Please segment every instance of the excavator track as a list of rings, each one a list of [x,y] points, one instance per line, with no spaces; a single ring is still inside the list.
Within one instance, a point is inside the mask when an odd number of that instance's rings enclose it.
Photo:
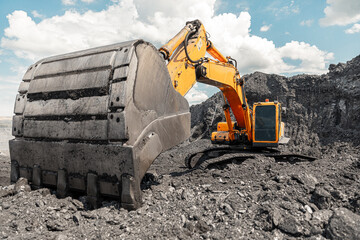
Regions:
[[[188,154],[185,159],[185,164],[189,169],[198,168],[204,169],[212,165],[230,161],[235,160],[245,160],[250,158],[254,158],[259,155],[267,157],[273,157],[277,161],[288,161],[290,162],[306,160],[309,161],[313,161],[317,158],[309,156],[300,154],[288,153],[283,153],[276,149],[268,148],[254,148],[250,146],[246,145],[212,145],[212,146],[197,152]]]
[[[190,116],[188,102],[173,87],[165,62],[151,44],[140,40],[136,40],[43,59],[31,66],[25,74],[19,88],[15,103],[12,134],[16,139],[10,140],[11,170],[11,181],[16,182],[18,178],[23,177],[29,180],[33,188],[48,187],[55,188],[59,197],[64,197],[73,191],[87,194],[93,206],[97,206],[102,196],[109,196],[118,199],[124,208],[135,209],[141,205],[141,194],[140,183],[148,168],[160,153],[180,143],[190,136]]]

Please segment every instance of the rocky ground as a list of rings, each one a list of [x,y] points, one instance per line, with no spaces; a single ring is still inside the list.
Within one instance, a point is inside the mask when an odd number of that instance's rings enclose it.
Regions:
[[[116,202],[103,201],[103,207],[95,210],[88,210],[86,197],[57,199],[51,190],[43,189],[31,191],[25,179],[21,179],[17,184],[0,188],[0,238],[21,239],[37,238],[50,239],[95,239],[99,238],[130,239],[329,239],[360,239],[360,124],[360,56],[344,64],[331,65],[328,74],[317,76],[301,75],[289,78],[276,75],[257,73],[245,76],[247,95],[249,102],[278,99],[288,109],[284,120],[287,125],[287,135],[291,137],[289,145],[281,150],[317,156],[316,161],[277,161],[273,158],[259,156],[242,160],[234,158],[230,160],[219,162],[200,168],[190,170],[185,167],[184,160],[188,153],[196,151],[210,145],[208,138],[211,131],[216,128],[215,123],[223,119],[221,110],[222,102],[221,94],[217,94],[202,104],[192,107],[192,136],[188,141],[160,155],[151,167],[142,184],[144,204],[139,210],[129,212],[119,207]],[[2,173],[8,170],[8,157],[0,156]]]
[[[11,183],[10,182],[9,176],[10,172],[9,161],[10,161],[9,156],[4,154],[0,152],[0,187],[2,186],[6,186]]]

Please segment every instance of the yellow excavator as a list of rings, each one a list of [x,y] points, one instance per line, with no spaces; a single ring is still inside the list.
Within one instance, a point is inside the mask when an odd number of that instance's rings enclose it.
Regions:
[[[282,143],[286,143],[289,139],[284,137],[284,125],[281,121],[281,103],[268,101],[255,103],[252,108],[248,105],[244,89],[244,81],[239,74],[236,60],[222,55],[209,39],[204,27],[198,19],[190,22],[172,39],[158,50],[151,44],[142,40],[135,40],[42,59],[29,67],[21,82],[15,102],[12,133],[15,139],[9,141],[11,160],[11,181],[15,182],[21,177],[29,179],[33,188],[48,187],[55,188],[59,197],[67,196],[71,192],[78,192],[87,194],[89,201],[96,207],[100,196],[108,196],[119,199],[121,206],[127,209],[137,209],[141,204],[141,195],[140,182],[155,158],[162,152],[186,140],[190,135],[190,118],[189,105],[183,96],[198,82],[218,87],[222,91],[225,103],[223,108],[226,121],[218,123],[216,132],[212,133],[211,140],[217,144],[243,145],[253,147],[276,147]],[[236,120],[231,119],[230,108]]]

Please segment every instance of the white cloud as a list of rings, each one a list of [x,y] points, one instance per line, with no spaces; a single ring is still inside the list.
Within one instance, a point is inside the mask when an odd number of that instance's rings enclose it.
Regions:
[[[360,24],[355,24],[350,28],[345,30],[346,33],[349,34],[353,34],[359,32],[360,32]]]
[[[67,6],[74,5],[75,5],[76,1],[77,0],[62,0],[62,4]]]
[[[271,28],[272,24],[268,25],[265,25],[260,28],[261,33],[262,32],[266,32]]]
[[[326,1],[328,5],[324,10],[325,16],[324,18],[320,19],[320,24],[324,26],[340,25],[342,26],[346,25],[360,21],[360,1],[358,0],[328,0]]]
[[[9,23],[9,27],[5,29],[4,36],[1,41],[1,46],[12,51],[20,58],[36,60],[42,57],[69,52],[82,49],[141,38],[159,46],[164,43],[177,33],[184,25],[186,21],[198,18],[203,22],[206,29],[211,35],[211,40],[224,55],[238,59],[238,68],[242,74],[254,71],[262,71],[270,73],[291,73],[295,72],[316,73],[322,73],[327,71],[325,64],[331,58],[331,54],[321,51],[315,46],[303,43],[295,42],[288,43],[297,49],[297,58],[300,62],[299,66],[287,63],[283,60],[290,57],[286,50],[288,45],[279,48],[270,40],[250,34],[251,17],[248,12],[242,12],[237,15],[231,13],[215,14],[215,0],[199,0],[195,2],[191,0],[178,1],[162,0],[158,1],[138,0],[129,0],[115,1],[105,9],[99,12],[89,11],[82,13],[72,10],[66,11],[64,15],[47,18],[36,24],[24,11],[15,11],[7,16]]]
[[[0,116],[9,116],[13,115],[13,107],[15,102],[15,98],[17,93],[18,87],[26,70],[27,70],[27,67],[18,64],[16,67],[13,67],[9,70],[14,74],[4,75],[0,75],[0,87],[1,91],[0,98]]]
[[[325,69],[325,65],[329,59],[330,60],[334,58],[333,53],[329,53],[319,50],[315,45],[311,46],[309,43],[294,41],[289,42],[291,43],[287,43],[282,47],[278,49],[278,50],[282,58],[288,58],[294,60],[300,60],[301,62],[300,66],[296,68],[289,66],[288,72],[301,72],[320,73],[324,72],[320,69]]]
[[[193,87],[193,88],[189,90],[189,91],[185,96],[190,105],[198,104],[208,99],[208,97],[204,91],[199,90],[199,86],[197,82]]]
[[[88,3],[92,3],[96,0],[81,0],[82,2],[90,4]]]
[[[313,23],[313,19],[307,19],[309,20],[304,20],[300,22],[301,27],[302,26],[306,26],[310,27]]]
[[[215,9],[215,4],[216,0],[196,0],[198,1],[186,0],[179,1],[173,0],[159,0],[155,1],[143,0],[133,0],[134,4],[138,13],[138,17],[142,20],[145,19],[148,23],[152,22],[159,22],[159,20],[164,20],[181,21],[182,27],[185,23],[184,20],[186,21],[194,19],[198,19],[202,20],[210,18],[214,15]],[[172,28],[175,27],[171,25],[172,22],[167,23],[165,22],[162,24],[166,24],[167,28]],[[176,30],[179,31],[179,29]]]
[[[39,13],[35,10],[34,10],[30,13],[32,13],[33,17],[38,18],[42,18],[45,16]]]

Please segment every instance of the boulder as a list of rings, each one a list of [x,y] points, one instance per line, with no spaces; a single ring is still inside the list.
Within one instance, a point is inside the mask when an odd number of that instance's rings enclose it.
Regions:
[[[331,196],[331,194],[323,188],[321,187],[317,187],[311,197],[311,201],[320,209],[326,209],[330,208]]]
[[[330,219],[329,223],[326,228],[326,237],[332,239],[336,240],[355,239],[360,239],[360,216],[356,214],[345,208],[338,208],[334,210],[334,213]]]
[[[18,193],[23,191],[26,192],[30,192],[31,190],[31,188],[29,184],[28,185],[28,180],[25,178],[18,178],[20,179],[16,182],[15,187],[15,191]]]

